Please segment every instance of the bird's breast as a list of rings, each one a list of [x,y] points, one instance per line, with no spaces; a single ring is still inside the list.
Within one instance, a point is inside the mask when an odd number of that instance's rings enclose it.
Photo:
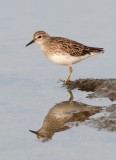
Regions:
[[[57,54],[52,54],[48,55],[48,58],[52,61],[57,64],[64,65],[69,65],[74,64],[80,61],[85,58],[88,58],[86,57],[79,56],[75,57],[77,56],[72,56],[69,54],[59,54],[55,53]]]

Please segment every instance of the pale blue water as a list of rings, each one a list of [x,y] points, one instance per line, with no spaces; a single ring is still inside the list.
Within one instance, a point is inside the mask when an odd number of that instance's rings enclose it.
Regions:
[[[116,28],[116,23],[115,19],[116,15],[116,9],[115,11],[116,1],[114,0],[90,0],[86,1],[82,0],[76,0],[70,1],[64,0],[60,1],[54,0],[44,1],[37,0],[33,1],[29,0],[22,1],[24,0],[17,1],[13,0],[9,1],[4,1],[0,0],[0,21],[1,23],[0,28],[1,32],[0,55],[0,130],[0,160],[21,160],[19,159],[27,160],[31,159],[35,160],[42,159],[54,160],[67,159],[78,160],[76,159],[87,160],[95,160],[100,159],[111,160],[115,160],[116,137],[114,133],[104,131],[100,131],[81,125],[78,128],[74,127],[69,130],[55,134],[52,141],[46,143],[42,143],[36,139],[36,137],[27,130],[32,129],[39,129],[49,109],[57,103],[59,103],[68,99],[68,94],[65,88],[61,88],[61,83],[56,83],[60,79],[65,79],[68,72],[68,68],[56,65],[49,61],[42,54],[38,46],[34,44],[26,48],[25,46],[32,38],[33,33],[38,30],[46,30],[50,35],[67,37],[78,41],[87,45],[105,48],[105,53],[95,57],[90,58],[80,63],[73,66],[74,71],[71,78],[74,80],[78,78],[116,78],[116,56],[115,52],[116,48],[115,42]],[[87,93],[75,90],[73,92],[76,101],[94,105],[100,105],[102,106],[112,104],[108,99],[95,99],[91,100],[86,98]]]

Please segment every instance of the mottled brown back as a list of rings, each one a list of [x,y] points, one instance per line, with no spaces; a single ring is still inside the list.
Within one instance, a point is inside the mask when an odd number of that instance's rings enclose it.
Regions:
[[[82,56],[87,54],[91,54],[91,52],[96,53],[102,52],[104,51],[103,48],[89,47],[75,41],[67,39],[68,38],[58,37],[51,37],[50,42],[52,48],[52,45],[56,45],[56,47],[59,46],[61,50],[65,53],[68,53],[73,56]]]

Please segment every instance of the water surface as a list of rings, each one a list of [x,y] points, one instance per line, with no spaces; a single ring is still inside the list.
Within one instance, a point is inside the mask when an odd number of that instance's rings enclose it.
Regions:
[[[104,131],[106,130],[99,131],[96,129],[82,124],[78,126],[74,126],[70,129],[60,132],[54,134],[53,139],[45,143],[40,141],[32,134],[27,130],[31,129],[35,130],[41,128],[44,119],[48,112],[56,103],[60,103],[68,100],[68,92],[58,81],[66,78],[69,69],[66,67],[55,65],[42,55],[38,46],[36,45],[32,45],[27,48],[25,46],[32,38],[33,33],[38,30],[46,30],[50,35],[63,36],[76,40],[87,45],[105,48],[105,54],[90,58],[80,63],[73,66],[73,71],[72,80],[79,78],[116,78],[115,63],[116,56],[115,51],[116,49],[115,40],[116,20],[115,22],[116,12],[115,8],[116,4],[116,0],[107,0],[103,1],[97,0],[87,0],[89,1],[78,0],[70,1],[62,0],[62,2],[54,0],[46,1],[35,0],[35,1],[28,0],[22,1],[24,0],[17,1],[13,0],[9,1],[1,1],[0,2],[1,39],[0,50],[0,120],[1,124],[0,141],[0,156],[2,160],[12,159],[13,160],[17,159],[18,160],[22,159],[24,160],[35,159],[33,160],[44,159],[53,160],[68,159],[95,160],[100,159],[111,160],[115,160],[116,137],[115,133]],[[88,94],[77,90],[73,90],[74,101],[83,103],[88,105],[99,106],[107,106],[113,103],[115,103],[106,98],[92,99],[85,98]]]

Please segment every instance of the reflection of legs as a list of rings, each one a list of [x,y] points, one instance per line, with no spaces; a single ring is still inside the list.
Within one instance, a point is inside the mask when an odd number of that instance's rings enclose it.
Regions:
[[[72,73],[73,69],[72,71],[72,66],[69,65],[69,73],[67,79],[65,80],[65,84],[66,84],[70,81],[70,77]]]
[[[69,96],[69,100],[70,102],[73,101],[73,97],[74,98],[71,90],[68,90]]]

